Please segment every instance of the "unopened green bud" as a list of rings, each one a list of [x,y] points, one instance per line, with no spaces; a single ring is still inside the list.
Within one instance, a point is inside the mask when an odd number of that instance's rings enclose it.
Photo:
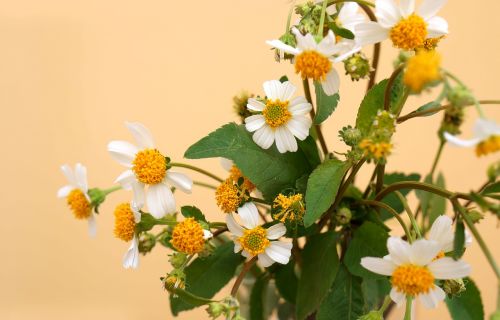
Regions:
[[[489,181],[494,182],[500,175],[500,161],[496,162],[498,163],[494,163],[489,166],[487,170],[487,174]]]
[[[357,319],[359,320],[384,320],[383,315],[381,312],[374,310],[375,311],[370,311],[369,313],[362,316]]]
[[[228,309],[226,305],[220,302],[211,302],[213,303],[209,303],[206,309],[207,312],[209,316],[213,319],[215,319],[220,316],[226,313]]]
[[[187,255],[184,253],[177,252],[179,253],[174,253],[170,256],[169,261],[174,268],[181,268],[185,263],[187,259]]]
[[[443,283],[443,289],[448,296],[451,297],[459,296],[462,293],[466,291],[465,283],[464,283],[463,279],[453,279],[449,280],[445,280]]]
[[[140,236],[138,248],[140,253],[144,255],[148,253],[155,247],[156,243],[156,239],[154,235],[150,233],[144,232],[146,233],[142,233],[141,238]]]
[[[471,219],[473,223],[477,223],[482,219],[484,218],[484,214],[476,210],[472,210],[467,212],[467,216]]]
[[[244,119],[249,116],[253,114],[247,109],[248,99],[254,97],[254,95],[249,93],[246,91],[242,91],[241,93],[233,97],[233,109],[238,116],[239,116],[242,123],[244,123]]]
[[[337,222],[342,225],[348,224],[351,220],[352,218],[352,213],[350,209],[346,207],[341,207],[337,212],[335,216]]]
[[[495,313],[491,314],[490,318],[488,319],[491,320],[500,320],[500,311],[496,311]]]
[[[346,75],[350,75],[350,76],[353,81],[357,81],[365,78],[369,76],[372,70],[370,63],[363,53],[357,53],[345,60],[344,59],[344,64]]]
[[[457,85],[449,90],[447,97],[448,101],[454,106],[457,107],[463,107],[469,105],[474,104],[475,100],[475,99],[471,91],[465,87],[460,85]]]
[[[362,135],[359,129],[351,127],[352,126],[348,126],[343,128],[339,132],[339,137],[349,146],[354,146],[358,145],[362,137]]]

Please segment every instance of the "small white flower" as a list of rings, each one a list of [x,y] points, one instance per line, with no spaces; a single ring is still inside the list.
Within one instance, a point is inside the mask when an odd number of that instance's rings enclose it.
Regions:
[[[265,103],[253,98],[249,98],[247,107],[249,110],[260,113],[247,117],[245,120],[246,129],[250,132],[254,132],[253,137],[254,142],[262,148],[267,150],[275,141],[279,152],[284,153],[288,151],[294,152],[298,150],[298,146],[295,137],[301,140],[306,139],[309,134],[309,130],[312,124],[311,120],[307,115],[313,106],[303,97],[297,97],[290,100],[296,90],[296,86],[287,81],[283,83],[277,80],[265,81],[263,86],[266,97]]]
[[[108,145],[108,150],[114,159],[129,169],[122,173],[116,180],[123,188],[132,189],[134,193],[133,201],[131,202],[131,206],[134,211],[140,210],[146,201],[150,213],[156,218],[160,218],[176,211],[176,203],[170,186],[172,185],[186,193],[191,193],[192,186],[193,182],[189,177],[181,173],[171,171],[166,168],[167,164],[166,159],[155,147],[153,138],[149,130],[141,124],[136,122],[134,123],[126,122],[126,126],[135,138],[137,146],[125,141],[111,141]],[[147,194],[145,191],[147,185],[148,187]]]
[[[452,219],[445,215],[441,215],[434,221],[429,232],[429,240],[435,241],[439,243],[441,247],[441,254],[447,253],[453,251],[454,247],[454,231],[452,225],[453,222]],[[472,238],[469,232],[465,229],[465,247],[469,246],[472,242]]]
[[[138,250],[139,241],[136,235],[134,235],[133,240],[132,238],[131,244],[124,256],[123,259],[123,267],[127,269],[130,268],[136,269],[139,265],[139,248]]]
[[[258,256],[258,263],[263,267],[268,267],[275,262],[282,264],[287,264],[291,255],[292,243],[277,240],[286,233],[286,227],[281,223],[276,224],[266,229],[259,225],[259,215],[255,204],[248,202],[238,209],[238,213],[243,224],[243,227],[237,223],[232,214],[228,214],[226,218],[226,223],[229,230],[234,236],[234,253],[242,251],[242,255],[247,258]]]
[[[65,176],[69,184],[64,186],[58,190],[57,195],[60,198],[66,198],[69,205],[73,212],[74,216],[78,219],[86,219],[88,222],[88,229],[90,237],[95,237],[97,229],[96,224],[95,216],[92,210],[91,200],[88,193],[87,171],[86,167],[79,163],[76,163],[74,172],[68,164],[61,166],[61,170]]]
[[[294,60],[296,73],[300,73],[303,79],[309,78],[321,83],[324,92],[328,95],[333,95],[337,93],[339,89],[340,79],[338,73],[333,67],[333,63],[341,61],[349,56],[343,55],[348,48],[343,44],[336,44],[335,36],[331,30],[328,33],[318,44],[312,35],[308,33],[304,36],[295,28],[291,31],[295,34],[297,42],[297,47],[295,48],[288,45],[279,40],[266,41],[266,43],[284,52],[294,56]]]
[[[416,48],[421,47],[426,39],[434,38],[438,38],[448,33],[448,24],[446,20],[435,15],[445,4],[447,0],[424,0],[420,7],[415,12],[415,0],[401,0],[399,6],[392,0],[376,0],[375,14],[378,21],[373,23],[373,21],[360,23],[355,27],[358,44],[362,46],[377,43],[389,38],[391,39],[395,47],[406,50],[412,50]]]
[[[476,147],[476,152],[477,156],[485,155],[491,153],[495,152],[500,150],[500,126],[495,121],[479,118],[475,123],[473,131],[474,131],[474,135],[472,139],[467,140],[461,139],[447,132],[444,132],[444,137],[447,141],[453,145],[460,147]]]
[[[404,303],[406,296],[418,297],[426,308],[435,308],[445,297],[445,293],[440,287],[435,284],[435,279],[445,280],[462,278],[469,275],[471,271],[470,266],[465,262],[461,260],[456,261],[449,257],[444,257],[439,259],[435,259],[441,249],[441,244],[435,241],[422,239],[418,240],[411,244],[397,237],[390,237],[387,242],[387,247],[390,254],[384,258],[372,257],[365,257],[361,259],[361,265],[365,268],[375,273],[391,277],[392,289],[390,293],[391,299],[398,305]]]

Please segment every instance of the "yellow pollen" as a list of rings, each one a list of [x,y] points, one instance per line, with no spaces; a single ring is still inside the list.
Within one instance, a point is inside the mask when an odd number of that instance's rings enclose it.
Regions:
[[[130,207],[130,203],[122,203],[117,206],[114,211],[115,221],[114,233],[116,237],[122,240],[127,242],[132,240],[134,235],[136,223],[135,222],[134,214]]]
[[[413,92],[420,92],[426,84],[439,80],[441,78],[440,69],[440,55],[434,51],[419,50],[416,55],[410,58],[407,64],[407,67],[404,76],[404,82]]]
[[[316,51],[308,50],[309,51],[304,51],[295,57],[295,70],[297,74],[300,73],[303,80],[307,78],[312,79],[316,81],[324,81],[328,73],[332,68],[332,63],[327,57],[320,53]]]
[[[413,14],[405,18],[400,20],[390,31],[389,35],[395,47],[406,50],[412,50],[419,47],[423,46],[425,40],[427,36],[427,26],[425,21],[418,15]]]
[[[88,219],[91,214],[91,205],[85,196],[83,192],[79,189],[74,189],[67,195],[67,203],[71,209],[76,219]]]
[[[274,219],[284,223],[286,220],[290,221],[294,221],[301,222],[303,218],[305,212],[305,208],[303,202],[303,194],[297,194],[289,196],[288,197],[280,193],[273,201],[273,208],[280,210],[276,213],[272,215]]]
[[[244,192],[238,189],[231,179],[227,179],[227,180],[221,183],[218,187],[215,192],[216,203],[222,211],[226,213],[230,213],[235,212],[238,208],[240,204],[245,198]]]
[[[401,265],[396,268],[393,273],[391,279],[392,286],[398,291],[410,296],[414,297],[420,294],[429,292],[429,290],[433,289],[435,285],[434,282],[434,278],[433,274],[429,271],[427,267],[420,266],[409,264]]]
[[[204,248],[205,241],[204,236],[203,230],[200,224],[196,222],[194,218],[188,218],[182,222],[178,223],[174,228],[172,232],[172,238],[171,243],[177,251],[188,254],[193,254],[201,252]]]
[[[166,159],[158,150],[154,149],[144,149],[137,153],[136,157],[133,161],[133,170],[138,180],[143,183],[151,185],[160,183],[164,178],[166,174],[167,164]]]
[[[496,152],[500,150],[500,135],[492,135],[487,139],[479,143],[476,147],[476,154],[478,157],[481,156]]]
[[[249,230],[245,230],[243,236],[239,237],[237,240],[241,245],[243,249],[250,253],[253,257],[264,252],[266,248],[270,245],[270,241],[267,238],[267,232],[263,227],[258,226],[253,229]]]
[[[442,258],[445,257],[445,253],[444,251],[440,251],[433,260],[434,261]]]
[[[241,171],[234,164],[230,170],[230,179],[234,182],[232,183],[237,183],[240,178],[244,178],[243,182],[242,187],[243,188],[249,192],[251,192],[255,189],[255,185],[247,178],[243,175]]]
[[[429,38],[425,40],[423,44],[419,49],[424,49],[428,51],[434,50],[438,45],[441,40],[445,38],[445,36],[441,36],[439,37],[433,38]]]
[[[367,155],[371,156],[376,159],[379,160],[383,158],[387,158],[391,153],[392,148],[392,144],[387,142],[375,142],[370,139],[364,139],[359,143],[359,147],[364,150],[365,155]]]
[[[288,109],[289,101],[282,101],[278,100],[269,100],[266,102],[266,106],[263,111],[263,115],[267,124],[273,129],[278,127],[286,123],[291,119],[292,115]]]

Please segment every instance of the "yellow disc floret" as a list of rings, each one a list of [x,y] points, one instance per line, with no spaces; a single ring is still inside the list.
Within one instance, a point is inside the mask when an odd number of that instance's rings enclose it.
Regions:
[[[150,185],[160,183],[165,178],[167,166],[166,158],[156,149],[145,149],[138,152],[133,162],[133,171],[140,182]]]
[[[273,208],[278,210],[273,216],[274,219],[284,223],[286,221],[290,221],[301,222],[303,218],[305,211],[302,194],[298,194],[287,196],[280,194],[273,200]]]
[[[420,92],[424,88],[426,84],[439,80],[441,78],[440,69],[440,55],[434,51],[419,50],[415,56],[411,57],[408,61],[406,71],[404,75],[404,82],[413,92]]]
[[[324,81],[328,73],[332,68],[332,64],[330,60],[325,56],[317,51],[312,50],[304,51],[295,57],[295,70],[297,74],[300,73],[303,80],[307,78],[312,79],[316,81]]]
[[[235,185],[231,179],[227,179],[227,180],[221,183],[217,188],[215,194],[216,202],[218,206],[223,212],[227,213],[231,213],[236,211],[240,205],[240,204],[244,198],[244,193]]]
[[[241,170],[234,165],[233,165],[230,170],[230,176],[229,178],[235,183],[237,183],[240,178],[243,178],[243,182],[242,187],[243,188],[249,192],[251,192],[255,189],[255,185],[247,178],[242,174]]]
[[[413,14],[406,18],[402,19],[390,30],[389,35],[395,47],[406,50],[412,50],[419,47],[422,47],[427,36],[427,27],[426,23],[423,18],[417,15]]]
[[[287,123],[291,119],[292,115],[288,109],[289,101],[281,101],[278,99],[276,100],[267,100],[265,109],[263,111],[263,115],[267,124],[273,129],[283,125]]]
[[[90,217],[92,208],[90,203],[85,196],[85,194],[79,189],[74,189],[67,195],[67,203],[71,209],[76,219],[86,219]]]
[[[435,287],[434,281],[434,277],[427,267],[414,265],[410,264],[404,264],[406,265],[401,265],[396,268],[393,273],[391,279],[392,286],[398,291],[403,293],[409,296],[415,296],[419,294],[427,293]]]
[[[245,230],[243,235],[237,239],[243,249],[249,253],[253,256],[263,253],[270,244],[270,242],[267,238],[267,232],[263,227],[258,226],[250,230]]]
[[[129,203],[122,203],[117,206],[114,211],[115,221],[114,233],[116,237],[122,240],[127,242],[132,240],[134,235],[136,223],[135,222],[134,214],[131,208]]]
[[[500,151],[500,135],[492,135],[487,139],[479,143],[476,147],[476,154],[478,157],[484,155],[485,155],[499,151]]]
[[[174,228],[172,232],[172,238],[171,243],[177,251],[188,254],[193,254],[201,252],[204,248],[205,241],[204,236],[203,229],[199,223],[193,218],[188,218],[182,222],[178,223]]]
[[[390,154],[392,149],[392,144],[388,142],[374,142],[373,140],[369,139],[364,139],[359,143],[359,147],[364,150],[364,154],[373,158],[377,160],[383,159],[387,158]]]

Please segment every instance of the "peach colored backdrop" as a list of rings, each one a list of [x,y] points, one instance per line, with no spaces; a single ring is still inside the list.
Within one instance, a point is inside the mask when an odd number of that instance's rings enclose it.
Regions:
[[[3,178],[0,190],[2,261],[0,269],[0,319],[171,319],[167,295],[161,288],[159,279],[168,269],[166,250],[159,248],[141,262],[139,270],[123,270],[120,260],[128,245],[112,237],[112,212],[114,205],[131,197],[127,192],[110,195],[98,219],[98,237],[89,240],[85,224],[73,219],[64,202],[55,198],[56,189],[65,183],[58,165],[80,161],[88,166],[91,186],[109,187],[122,169],[105,151],[109,139],[131,139],[123,124],[125,120],[141,121],[153,131],[161,151],[180,161],[184,151],[190,144],[224,123],[235,120],[231,110],[231,97],[243,88],[260,93],[263,80],[275,79],[286,73],[297,82],[288,63],[276,64],[264,40],[279,36],[284,30],[289,3],[284,0],[165,1],[97,0],[78,1],[58,0],[3,0],[0,12],[0,89],[2,153],[0,159]],[[480,98],[500,98],[498,79],[499,72],[500,4],[489,0],[478,0],[473,2],[451,1],[441,14],[449,20],[451,33],[440,49],[444,57],[444,65],[466,80]],[[433,118],[414,119],[398,129],[395,139],[396,148],[388,166],[389,171],[428,171],[437,145],[436,133],[441,116]],[[449,187],[454,190],[468,191],[484,183],[486,166],[498,157],[499,153],[477,160],[472,151],[446,147],[439,169],[446,173]],[[366,85],[365,80],[355,84],[343,76],[341,87],[341,104],[324,128],[330,147],[341,146],[336,136],[340,126],[354,123],[355,114]],[[474,245],[464,256],[473,266],[473,277],[481,287],[487,315],[493,311],[497,287],[493,274],[478,247]],[[216,208],[210,191],[196,187],[192,196],[179,195],[179,204],[197,204],[212,218],[220,220],[222,216]],[[489,217],[481,222],[481,230],[499,260],[497,221]],[[387,44],[383,46],[380,79],[388,76],[396,51]],[[446,308],[442,305],[437,312],[418,311],[418,319],[448,319]],[[223,174],[217,160],[195,161],[219,174]],[[205,319],[205,312],[200,311],[181,314],[180,319]],[[487,114],[500,121],[499,106],[486,106]],[[427,100],[412,98],[404,112],[411,111]],[[463,127],[468,135],[476,112],[471,108],[470,117]],[[362,173],[365,182],[371,168]]]

